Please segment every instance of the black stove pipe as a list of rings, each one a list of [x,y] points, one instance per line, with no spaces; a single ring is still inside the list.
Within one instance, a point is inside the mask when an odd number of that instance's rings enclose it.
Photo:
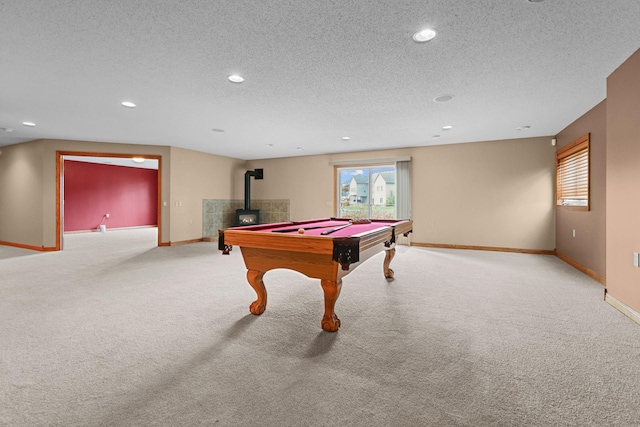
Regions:
[[[246,171],[245,174],[244,200],[244,210],[250,210],[250,177],[253,176],[257,179],[263,179],[263,169],[256,169],[253,171]]]

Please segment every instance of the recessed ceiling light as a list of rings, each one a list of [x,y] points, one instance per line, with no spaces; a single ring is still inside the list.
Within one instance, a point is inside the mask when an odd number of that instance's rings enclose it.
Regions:
[[[14,130],[12,128],[8,128],[2,127],[1,129],[0,127],[0,131],[11,132]]]
[[[231,82],[236,83],[240,83],[244,81],[244,78],[238,75],[230,75],[228,78]]]
[[[298,147],[295,149],[299,151],[304,151],[305,149],[306,148]]]
[[[132,160],[133,162],[138,163],[142,163],[146,160],[142,157],[133,157]]]
[[[33,127],[37,125],[36,124],[32,122],[30,122],[26,121],[21,123],[25,126]]]
[[[442,136],[438,134],[435,135],[433,135],[432,138],[437,139],[435,138],[439,138]]]
[[[273,147],[273,144],[271,143],[265,144],[267,147]]]
[[[535,3],[541,2],[545,0],[528,0],[528,2]]]
[[[437,33],[438,32],[434,29],[427,28],[418,32],[413,35],[413,40],[420,43],[429,41],[436,37]]]
[[[531,126],[522,126],[515,129],[519,131],[522,130],[527,130],[531,128]]]
[[[434,102],[438,102],[439,103],[443,102],[447,102],[453,99],[453,95],[442,95],[433,99]]]
[[[351,139],[350,137],[346,136],[345,136],[341,138],[343,141],[347,141]]]
[[[120,104],[128,108],[135,108],[136,106],[136,104],[130,101],[124,101]]]
[[[216,128],[212,128],[214,129],[210,129],[214,132],[220,133],[225,132],[223,129]]]
[[[441,128],[444,130],[450,130],[454,127],[451,125],[446,125]]]

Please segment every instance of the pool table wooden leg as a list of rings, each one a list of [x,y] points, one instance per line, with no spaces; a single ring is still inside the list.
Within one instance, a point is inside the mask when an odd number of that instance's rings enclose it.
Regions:
[[[334,332],[338,330],[340,326],[340,321],[334,311],[335,304],[340,294],[342,284],[342,280],[333,281],[322,279],[321,283],[324,293],[324,300],[325,310],[321,325],[323,330],[330,332]]]
[[[247,278],[250,284],[256,292],[258,298],[250,306],[250,312],[255,315],[260,315],[265,311],[267,302],[267,296],[266,289],[264,285],[263,278],[265,272],[254,270],[247,270]]]
[[[385,259],[383,265],[383,269],[385,278],[389,279],[393,279],[394,275],[394,271],[391,269],[389,267],[391,261],[395,255],[395,248],[392,248],[385,251]]]

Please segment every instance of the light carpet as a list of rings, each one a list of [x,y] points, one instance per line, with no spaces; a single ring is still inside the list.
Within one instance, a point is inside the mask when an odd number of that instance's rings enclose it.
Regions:
[[[0,246],[0,425],[16,426],[460,426],[640,426],[640,327],[603,301],[603,286],[552,256],[491,252],[400,247],[391,265],[397,279],[387,283],[382,274],[383,254],[377,254],[346,277],[335,309],[343,324],[337,333],[322,332],[323,295],[319,281],[288,270],[273,270],[264,276],[268,297],[267,311],[261,316],[249,315],[248,306],[256,297],[246,280],[243,262],[238,247],[228,256],[220,255],[215,242],[156,248],[156,229],[144,229],[67,235],[63,252],[41,253]]]

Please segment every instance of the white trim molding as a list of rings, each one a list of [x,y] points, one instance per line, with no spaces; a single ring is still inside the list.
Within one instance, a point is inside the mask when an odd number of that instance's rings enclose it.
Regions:
[[[615,308],[622,313],[640,325],[640,313],[639,313],[630,307],[620,301],[608,293],[605,288],[605,295],[604,300]]]

